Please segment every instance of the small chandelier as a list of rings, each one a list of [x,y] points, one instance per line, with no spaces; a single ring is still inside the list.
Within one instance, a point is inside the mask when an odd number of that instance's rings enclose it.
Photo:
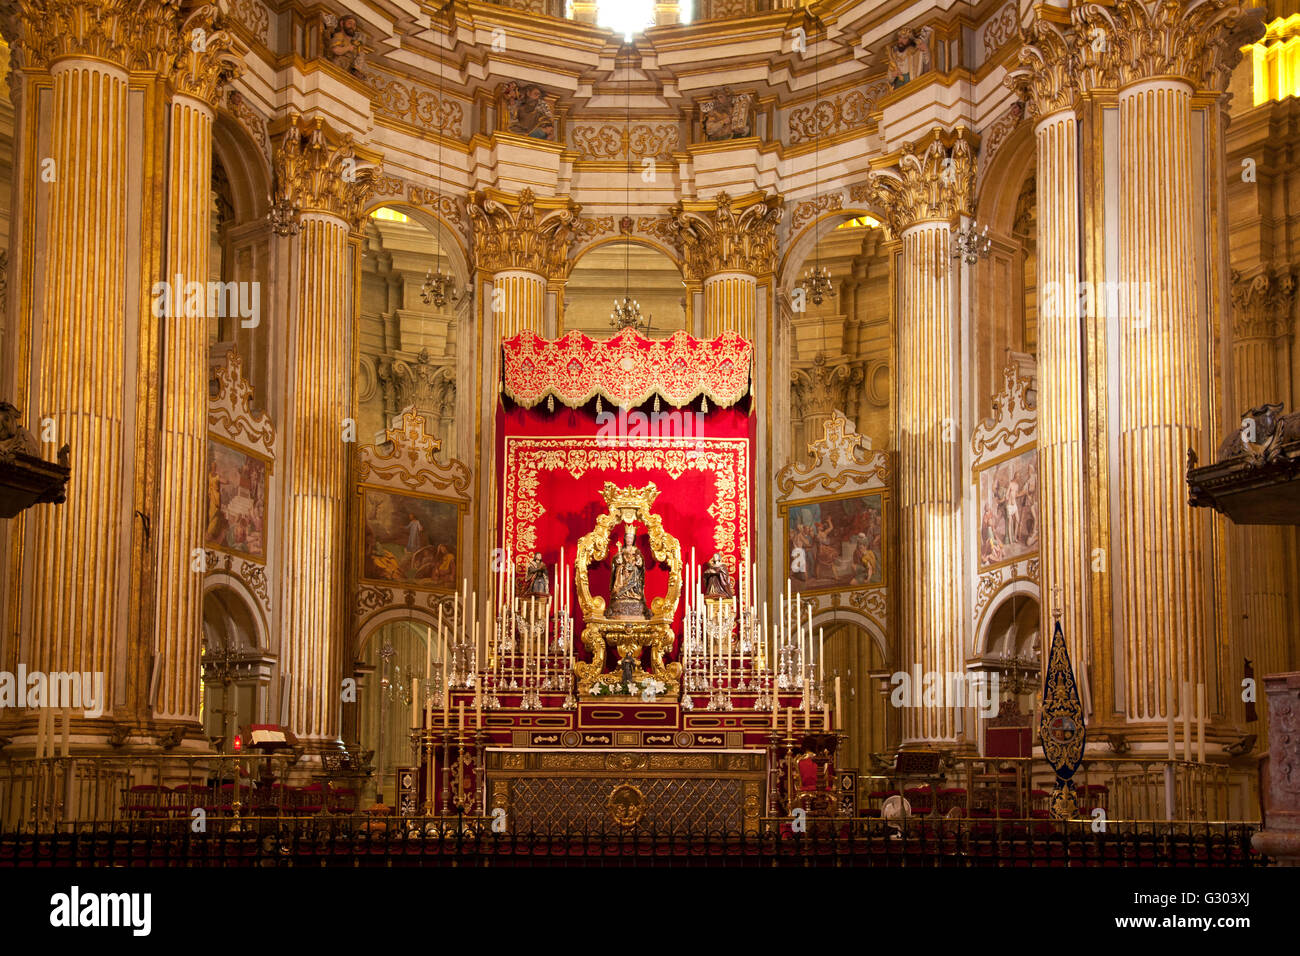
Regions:
[[[618,331],[639,326],[642,320],[639,303],[625,295],[621,303],[614,299],[614,308],[611,314],[611,327]]]
[[[420,293],[421,300],[426,304],[433,304],[440,308],[445,306],[449,301],[454,302],[459,300],[460,294],[454,285],[454,277],[440,271],[436,275],[430,267],[423,284]]]
[[[832,293],[833,287],[830,271],[824,266],[819,265],[809,268],[805,277],[800,284],[814,304],[820,305],[826,297]]]
[[[973,265],[981,259],[988,257],[991,247],[991,239],[987,236],[988,230],[987,224],[982,232],[976,233],[976,224],[972,224],[956,231],[953,235],[953,250],[951,254],[952,258],[962,258],[965,263]]]

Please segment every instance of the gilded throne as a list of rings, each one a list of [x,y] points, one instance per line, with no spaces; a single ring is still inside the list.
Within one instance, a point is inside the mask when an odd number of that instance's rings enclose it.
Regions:
[[[680,691],[681,664],[663,661],[674,640],[672,624],[680,594],[682,578],[681,548],[677,539],[662,528],[662,519],[650,510],[659,491],[652,482],[641,488],[619,488],[607,481],[601,492],[609,510],[597,518],[595,528],[579,540],[575,564],[575,584],[584,619],[581,640],[592,653],[592,661],[576,663],[574,669],[580,696],[591,697],[597,684],[612,689],[630,679],[640,683],[652,678],[665,684],[664,696],[676,697]],[[653,560],[669,565],[667,592],[646,602],[645,586],[647,562],[635,540],[637,524],[645,527]],[[588,568],[611,557],[611,584],[609,599],[591,593]],[[623,526],[620,542],[611,556],[611,539],[620,522]],[[650,670],[643,668],[642,658],[648,652]]]

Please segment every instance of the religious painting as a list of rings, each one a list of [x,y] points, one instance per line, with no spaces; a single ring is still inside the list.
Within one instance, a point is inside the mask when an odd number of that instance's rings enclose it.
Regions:
[[[206,496],[207,500],[205,542],[208,547],[265,560],[267,481],[271,463],[261,457],[208,438]]]
[[[547,101],[545,91],[536,84],[521,84],[511,81],[502,85],[498,94],[503,126],[508,132],[541,140],[556,141],[556,126],[551,106]]]
[[[848,589],[880,586],[885,583],[884,492],[875,491],[799,502],[785,508],[787,569],[794,588],[801,593],[842,591]]]
[[[366,487],[362,489],[362,577],[371,583],[453,590],[457,579],[460,510],[455,502],[431,497],[406,494]]]
[[[1037,448],[1033,447],[982,468],[976,477],[979,520],[978,546],[980,568],[987,568],[1012,562],[1039,550],[1039,522]]]

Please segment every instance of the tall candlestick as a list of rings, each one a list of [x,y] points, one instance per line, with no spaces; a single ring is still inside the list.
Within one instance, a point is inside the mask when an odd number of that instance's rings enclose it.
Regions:
[[[1198,682],[1196,688],[1197,711],[1196,715],[1197,721],[1197,758],[1200,763],[1205,763],[1205,737],[1206,705],[1206,688],[1204,683]]]
[[[1166,682],[1167,740],[1167,759],[1172,762],[1175,758],[1175,711],[1174,682],[1171,676]]]

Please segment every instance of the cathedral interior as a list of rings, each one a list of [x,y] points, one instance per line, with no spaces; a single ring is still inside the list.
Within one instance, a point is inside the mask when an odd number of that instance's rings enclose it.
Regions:
[[[5,0],[0,5],[0,571],[0,863],[98,860],[102,833],[154,865],[180,865],[257,832],[257,852],[318,866],[326,839],[385,860],[474,865],[521,837],[751,845],[762,860],[824,840],[843,863],[937,862],[936,841],[990,861],[1123,866],[1161,838],[1161,857],[1195,865],[1300,863],[1300,350],[1295,345],[1300,245],[1300,4],[1258,0],[446,0]]]

